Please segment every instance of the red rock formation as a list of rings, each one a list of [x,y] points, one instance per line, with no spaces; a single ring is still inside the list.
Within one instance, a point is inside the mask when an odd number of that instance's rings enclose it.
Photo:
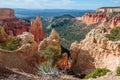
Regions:
[[[82,16],[81,18],[78,17],[78,18],[76,18],[77,20],[81,20],[83,23],[86,23],[89,26],[89,25],[95,24],[95,23],[98,23],[98,25],[101,25],[102,24],[102,25],[105,25],[111,28],[114,28],[115,26],[120,26],[120,14],[117,15],[117,16],[114,16],[112,14],[110,15],[109,14],[105,14],[105,13],[89,13]],[[112,16],[113,16],[113,17]],[[111,17],[112,17],[112,18]]]
[[[57,62],[56,63],[57,67],[61,69],[62,70],[67,70],[71,68],[71,64],[68,60],[68,56],[66,56]]]
[[[99,22],[99,23],[103,24],[108,21],[108,16],[105,14],[99,14],[95,13],[89,14],[90,13],[83,15],[81,19],[82,21],[83,22],[87,24],[88,25],[94,24]]]
[[[39,43],[41,41],[45,38],[45,34],[42,27],[42,22],[39,15],[38,17],[37,15],[36,20],[32,20],[31,23],[31,27],[30,32],[34,35],[35,39],[35,41]]]
[[[14,10],[9,8],[0,8],[0,20],[9,19],[15,19]]]
[[[15,36],[23,33],[24,32],[28,31],[30,26],[31,25],[23,20],[18,19],[15,17],[14,10],[6,8],[0,8],[0,26],[5,26],[5,30],[7,34],[11,36]]]

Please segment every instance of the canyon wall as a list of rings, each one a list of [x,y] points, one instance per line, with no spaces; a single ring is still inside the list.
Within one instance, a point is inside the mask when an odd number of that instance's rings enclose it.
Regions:
[[[15,18],[14,11],[13,9],[5,8],[0,8],[0,20],[7,19],[14,19]]]
[[[87,24],[87,26],[93,25],[96,24],[99,26],[99,25],[103,25],[108,27],[113,28],[117,26],[120,26],[120,13],[115,14],[113,13],[107,14],[109,13],[87,13],[85,14],[81,17],[76,18],[76,19],[81,21],[86,24]]]
[[[97,68],[105,68],[109,69],[114,72],[116,71],[116,69],[120,64],[120,41],[110,41],[107,37],[106,39],[106,35],[110,33],[110,29],[102,28],[103,27],[100,27],[96,28],[90,31],[86,36],[86,38],[79,43],[75,41],[76,42],[72,43],[70,50],[71,51],[72,59],[73,59],[72,62],[72,70],[77,73],[81,73],[86,74],[90,73],[92,71]]]

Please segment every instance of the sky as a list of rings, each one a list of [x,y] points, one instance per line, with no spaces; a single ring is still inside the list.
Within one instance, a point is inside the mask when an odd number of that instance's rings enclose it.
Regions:
[[[32,9],[79,9],[83,10],[94,9],[101,7],[108,7],[112,6],[113,7],[120,6],[120,0],[0,0],[0,8],[17,8]]]

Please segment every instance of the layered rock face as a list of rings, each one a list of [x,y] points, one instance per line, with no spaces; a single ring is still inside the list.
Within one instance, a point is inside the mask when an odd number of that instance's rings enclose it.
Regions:
[[[38,17],[37,15],[36,20],[32,20],[31,23],[31,25],[30,32],[34,35],[35,41],[39,43],[41,41],[45,38],[45,34],[42,28],[42,22],[39,15]]]
[[[9,19],[15,19],[14,10],[7,8],[0,8],[0,20]]]
[[[92,30],[87,34],[87,35],[85,39],[79,43],[77,42],[72,43],[72,44],[70,49],[73,61],[72,62],[72,70],[76,72],[77,73],[82,73],[86,74],[89,73],[96,68],[107,68],[111,70],[111,71],[115,71],[116,69],[120,64],[120,41],[112,41],[108,40],[108,38],[104,37],[111,32],[110,31],[109,29],[101,28],[96,28]]]
[[[115,12],[120,12],[120,7],[102,7],[104,8],[99,8],[95,11],[98,12],[112,13]]]
[[[89,26],[93,24],[97,24],[99,27],[99,25],[103,25],[107,26],[111,28],[115,28],[113,27],[118,26],[120,25],[120,15],[119,11],[120,13],[120,8],[100,8],[95,11],[97,12],[91,13],[87,13],[81,17],[77,17],[76,20],[79,20],[86,24],[88,25],[86,26]]]
[[[114,28],[116,26],[120,26],[120,14],[119,14],[115,16],[111,15],[113,14],[99,13],[88,13],[84,15],[83,15],[80,20],[84,23],[88,25],[88,26],[93,24],[104,25],[109,26],[107,27]]]
[[[88,14],[83,15],[81,19],[81,21],[87,24],[87,25],[96,24],[94,23],[99,23],[103,24],[108,21],[108,16],[110,16],[102,13],[100,14],[95,13],[91,14],[87,13]]]
[[[57,46],[60,51],[59,52],[57,55],[61,55],[61,45],[59,40],[59,36],[57,32],[53,29],[49,37],[46,38],[42,41],[40,43],[38,47],[38,52],[40,53],[46,49],[49,45],[56,46]],[[70,69],[71,65],[69,61],[68,62],[68,58],[66,55],[64,58],[57,62],[56,63],[57,66],[63,70]]]

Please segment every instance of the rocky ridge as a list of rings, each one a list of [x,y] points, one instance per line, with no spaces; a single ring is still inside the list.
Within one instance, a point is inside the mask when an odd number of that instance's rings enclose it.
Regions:
[[[79,43],[77,42],[72,43],[71,47],[70,49],[73,61],[72,63],[72,67],[73,71],[80,73],[84,73],[85,74],[89,73],[95,69],[98,68],[105,68],[109,69],[114,72],[115,72],[116,68],[120,65],[120,41],[110,41],[107,37],[106,39],[106,35],[110,33],[110,30],[105,28],[103,28],[99,27],[101,28],[96,28],[90,31],[87,35],[85,39]]]
[[[86,24],[87,24],[87,26],[93,25],[96,24],[99,26],[100,25],[109,26],[107,27],[114,28],[116,26],[120,26],[120,11],[119,13],[120,8],[115,9],[116,11],[118,9],[118,12],[114,12],[114,10],[112,12],[108,13],[106,10],[108,9],[109,12],[109,8],[104,8],[106,9],[99,8],[101,9],[97,9],[96,12],[92,13],[87,13],[85,14],[81,17],[77,17],[76,19],[81,21]],[[115,8],[111,8],[113,9]]]

